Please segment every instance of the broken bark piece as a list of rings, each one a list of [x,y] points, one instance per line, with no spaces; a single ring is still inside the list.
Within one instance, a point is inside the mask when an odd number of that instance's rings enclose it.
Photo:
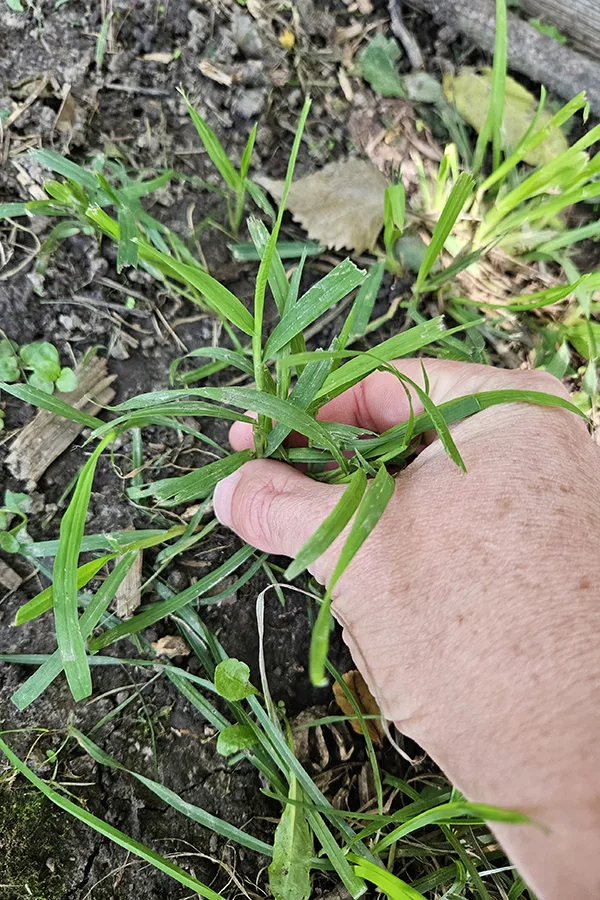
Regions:
[[[551,91],[568,100],[585,89],[592,111],[600,115],[600,64],[547,36],[542,34],[526,22],[509,12],[508,17],[508,61],[509,67],[544,85]],[[409,0],[410,6],[431,14],[436,21],[446,23],[464,34],[484,51],[493,52],[495,37],[495,0],[480,0],[476,3],[465,3],[461,0]]]
[[[21,584],[23,579],[7,564],[0,559],[0,584],[7,589],[7,593],[11,593],[16,590]]]
[[[6,465],[14,477],[27,483],[27,490],[33,490],[43,473],[72,443],[81,432],[84,426],[56,415],[46,410],[40,410],[35,416],[20,432],[12,443],[10,452],[6,460]],[[106,360],[95,356],[83,367],[78,367],[76,371],[79,381],[77,389],[69,394],[56,394],[64,401],[74,407],[94,415],[114,398],[115,392],[111,385],[117,376],[108,374]]]
[[[124,620],[130,618],[141,603],[142,564],[143,558],[142,552],[140,551],[115,593],[114,606],[117,617]]]

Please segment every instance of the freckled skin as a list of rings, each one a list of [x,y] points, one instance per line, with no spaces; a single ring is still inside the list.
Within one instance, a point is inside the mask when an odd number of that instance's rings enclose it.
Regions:
[[[600,765],[600,593],[598,573],[600,540],[600,449],[589,437],[585,423],[567,410],[522,404],[493,407],[453,426],[451,431],[468,469],[466,476],[448,459],[439,440],[427,439],[424,449],[397,478],[394,496],[379,523],[336,585],[332,608],[356,662],[386,716],[424,748],[468,798],[525,811],[547,829],[494,825],[496,834],[539,900],[598,900],[600,896]],[[245,539],[266,551],[294,556],[339,499],[343,488],[319,484],[281,464],[263,460],[247,464],[214,496],[216,513]],[[539,390],[567,397],[561,383],[545,373],[502,370],[439,360],[428,360],[430,395],[436,404],[475,392],[508,388]],[[320,417],[382,431],[409,417],[406,395],[392,374],[378,373],[322,409]],[[327,584],[343,543],[343,536],[311,567],[316,579]],[[420,360],[402,360],[396,366],[423,386]],[[251,433],[236,423],[230,435],[235,450],[250,445]],[[412,397],[416,414],[423,407]]]

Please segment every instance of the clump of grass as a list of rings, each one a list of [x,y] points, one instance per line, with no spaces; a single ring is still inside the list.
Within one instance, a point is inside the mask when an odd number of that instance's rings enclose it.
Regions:
[[[349,533],[325,595],[309,594],[318,611],[312,636],[309,665],[312,683],[323,684],[325,674],[341,679],[328,660],[331,589],[383,513],[395,490],[394,472],[406,465],[421,434],[434,429],[454,464],[465,467],[448,425],[493,405],[514,401],[559,406],[582,416],[578,406],[545,393],[522,391],[488,391],[435,406],[426,392],[389,363],[422,350],[463,359],[481,358],[490,323],[470,311],[470,305],[491,306],[460,294],[460,278],[501,248],[506,255],[527,230],[528,248],[560,265],[566,261],[560,254],[582,236],[557,227],[557,215],[571,204],[600,194],[594,178],[599,162],[584,155],[597,136],[594,128],[559,159],[526,176],[516,166],[545,135],[533,129],[503,161],[498,108],[493,108],[476,148],[473,172],[461,171],[456,151],[449,147],[431,185],[423,179],[423,195],[431,198],[430,233],[407,308],[416,325],[366,351],[350,350],[353,340],[371,329],[374,303],[385,266],[396,271],[395,247],[410,220],[401,183],[386,192],[384,258],[367,274],[345,259],[302,294],[300,286],[307,250],[292,273],[286,273],[278,247],[284,207],[310,106],[306,100],[292,149],[282,200],[269,225],[250,217],[247,226],[259,260],[252,311],[212,276],[181,240],[145,212],[139,199],[168,182],[170,171],[147,181],[112,183],[98,170],[89,171],[49,151],[37,151],[37,158],[67,180],[46,183],[49,200],[0,207],[0,216],[49,214],[63,219],[48,238],[45,250],[75,229],[109,237],[118,244],[118,267],[139,266],[175,291],[210,310],[222,321],[230,346],[196,348],[191,355],[212,361],[191,373],[172,372],[181,386],[136,396],[114,408],[107,422],[83,413],[31,384],[2,383],[1,388],[25,401],[88,426],[94,449],[80,474],[57,541],[29,544],[23,553],[54,582],[19,610],[16,624],[27,623],[53,608],[58,649],[50,656],[9,657],[38,667],[12,698],[20,710],[30,705],[63,671],[76,701],[92,693],[92,669],[99,664],[157,665],[143,631],[169,615],[203,667],[202,678],[161,660],[159,669],[219,733],[217,748],[233,761],[244,753],[264,776],[284,812],[272,846],[185,802],[164,786],[137,773],[128,772],[175,809],[226,838],[271,858],[271,887],[277,899],[302,900],[309,895],[311,871],[334,872],[353,898],[363,895],[369,883],[391,898],[414,900],[442,888],[456,895],[468,885],[480,899],[523,896],[526,887],[511,873],[495,872],[493,851],[479,841],[482,821],[524,821],[520,815],[468,802],[438,784],[419,793],[403,782],[381,778],[368,729],[363,728],[377,792],[378,813],[345,813],[335,810],[295,758],[285,711],[272,703],[263,666],[260,690],[250,683],[247,666],[229,657],[197,611],[230,595],[261,571],[280,584],[267,557],[246,545],[182,592],[174,593],[160,577],[163,567],[218,526],[208,507],[216,483],[255,456],[306,464],[311,478],[347,486],[338,504],[287,569],[285,577],[295,579],[350,525]],[[187,525],[108,535],[83,534],[96,464],[119,436],[131,432],[138,451],[142,430],[156,425],[190,433],[217,451],[218,459],[184,475],[145,482],[138,477],[126,491],[133,503],[152,503],[155,515],[187,503],[199,506]],[[388,371],[419,397],[424,411],[380,435],[316,419],[320,407],[376,370]],[[9,762],[60,807],[206,898],[218,895],[167,860],[88,813],[34,773],[1,741]],[[230,191],[229,212],[232,233],[240,228],[247,192],[264,211],[269,207],[248,178],[254,135],[250,136],[239,171],[233,167],[213,133],[188,103],[201,139]],[[569,283],[510,298],[503,312],[524,312],[557,303],[575,293],[585,323],[591,367],[595,362],[593,291],[599,275],[577,276]],[[140,550],[161,544],[158,565],[141,590],[155,589],[160,598],[126,621],[116,621],[108,606]],[[246,422],[254,428],[254,450],[230,453],[181,420],[188,416]],[[306,331],[355,291],[341,329],[326,350],[307,350]],[[401,841],[422,828],[426,859],[447,858],[409,886]],[[445,330],[442,317],[425,320],[419,304],[424,294],[450,296],[457,325]],[[500,0],[493,91],[501,110],[506,63],[503,4]],[[250,386],[191,387],[225,366],[251,382]],[[125,661],[99,653],[122,640],[134,640],[147,658]],[[73,730],[73,739],[102,765],[123,768],[87,737]],[[81,590],[107,563],[113,568],[80,613]],[[384,814],[383,799],[387,789],[400,791],[411,802]],[[275,325],[266,333],[264,307],[269,289],[277,310]],[[565,121],[586,103],[580,96],[557,113],[553,122]],[[291,431],[307,437],[307,447],[286,446]],[[492,172],[482,175],[488,143],[492,145]],[[79,566],[80,553],[91,550],[101,555]],[[54,557],[53,573],[44,568],[43,557]]]

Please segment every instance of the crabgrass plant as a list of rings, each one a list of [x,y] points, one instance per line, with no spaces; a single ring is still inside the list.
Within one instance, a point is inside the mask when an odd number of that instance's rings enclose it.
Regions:
[[[301,283],[307,249],[290,275],[277,249],[285,205],[310,105],[305,101],[291,153],[282,199],[270,227],[255,217],[247,224],[259,260],[252,311],[213,277],[180,240],[145,213],[139,199],[167,181],[171,174],[114,188],[98,170],[88,170],[45,150],[36,155],[67,180],[46,183],[49,200],[0,207],[2,216],[45,214],[63,217],[51,240],[84,228],[112,239],[118,244],[118,267],[138,265],[219,317],[232,346],[195,348],[193,355],[213,361],[178,381],[181,386],[136,396],[113,408],[105,422],[30,384],[2,383],[1,390],[88,428],[93,449],[79,475],[56,541],[28,542],[21,551],[52,584],[18,610],[17,626],[53,610],[57,647],[53,654],[0,657],[37,667],[12,698],[19,710],[31,705],[63,673],[77,702],[91,695],[95,667],[120,664],[152,668],[166,677],[218,733],[217,749],[234,763],[242,754],[256,766],[283,811],[271,845],[183,800],[165,786],[136,772],[128,772],[174,809],[223,837],[268,858],[271,891],[278,900],[304,900],[311,892],[311,872],[333,875],[355,899],[372,886],[393,900],[421,900],[430,895],[520,898],[527,888],[510,867],[497,866],[498,851],[480,829],[484,821],[524,822],[517,813],[468,802],[434,778],[418,792],[413,785],[381,773],[363,712],[328,658],[331,590],[378,521],[394,493],[395,479],[425,432],[435,431],[455,465],[466,468],[448,426],[495,404],[514,402],[559,406],[583,416],[578,406],[545,393],[509,390],[485,392],[434,405],[427,391],[393,368],[392,360],[423,351],[469,359],[479,352],[487,323],[466,313],[456,326],[444,329],[442,317],[425,320],[419,308],[420,296],[446,288],[482,258],[484,248],[511,241],[521,228],[538,222],[545,236],[534,247],[550,257],[579,238],[557,226],[559,213],[573,202],[600,195],[594,173],[600,161],[588,161],[584,150],[596,139],[594,130],[570,149],[561,162],[523,177],[515,168],[529,148],[545,138],[533,125],[519,147],[504,157],[497,114],[492,112],[476,149],[473,173],[462,171],[451,147],[440,164],[433,196],[439,209],[408,306],[415,325],[367,350],[350,350],[352,341],[372,328],[371,313],[386,262],[393,267],[394,245],[407,220],[403,190],[398,184],[387,195],[384,257],[367,274],[345,259],[302,294]],[[375,785],[377,812],[335,810],[296,758],[286,711],[272,701],[262,656],[260,686],[252,685],[247,664],[231,658],[200,617],[202,607],[225,598],[263,571],[274,590],[299,577],[349,525],[349,533],[323,597],[309,584],[308,599],[317,612],[310,645],[309,670],[313,684],[324,684],[327,673],[340,684],[362,727]],[[306,466],[310,478],[347,486],[337,505],[284,572],[247,544],[180,593],[174,591],[160,578],[164,567],[218,526],[209,509],[214,485],[252,458],[268,457]],[[138,463],[142,430],[154,425],[186,432],[217,451],[218,459],[183,475],[144,483],[138,475],[126,492],[142,513],[152,503],[155,515],[191,504],[198,505],[188,524],[103,535],[85,535],[85,523],[97,463],[118,437],[129,431]],[[316,419],[321,406],[377,370],[391,372],[410,396],[417,395],[423,410],[380,435]],[[0,748],[11,764],[61,808],[205,898],[219,895],[170,861],[97,818],[64,794],[56,780],[42,781],[2,739]],[[160,546],[156,568],[141,589],[159,596],[124,622],[108,610],[117,590],[141,550]],[[155,656],[144,634],[145,629],[170,616],[204,669],[202,678]],[[562,300],[575,293],[590,329],[595,308],[590,298],[597,275],[578,277],[570,284],[513,298],[506,310],[523,312]],[[189,424],[188,417],[244,421],[254,428],[254,449],[230,453]],[[194,112],[200,136],[234,194],[234,225],[242,189],[255,197],[247,179],[252,138],[237,180],[219,142]],[[338,334],[326,350],[307,350],[304,334],[324,315],[350,296],[354,296]],[[124,768],[85,735],[71,727],[69,737],[103,766]],[[189,386],[228,366],[248,383],[242,386]],[[500,14],[494,78],[495,98],[501,98],[505,58],[504,20]],[[103,653],[122,641],[133,641],[143,658],[123,660]],[[277,310],[276,323],[267,331],[264,313],[269,290]],[[580,96],[556,115],[561,122],[585,105]],[[110,570],[94,593],[82,592],[105,567]],[[492,173],[480,177],[489,141],[492,145]],[[475,214],[491,190],[495,198],[483,218]],[[308,439],[305,447],[287,446],[292,431]],[[411,862],[420,856],[424,875],[411,876]],[[259,632],[263,630],[264,594],[257,601]],[[456,251],[456,237],[468,228],[466,246]],[[419,831],[419,844],[407,846],[406,838]],[[398,793],[409,802],[399,808],[392,802]],[[82,552],[95,554],[80,565]]]

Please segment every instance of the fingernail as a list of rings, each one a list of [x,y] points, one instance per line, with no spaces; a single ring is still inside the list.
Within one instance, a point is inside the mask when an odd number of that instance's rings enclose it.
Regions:
[[[232,515],[231,513],[233,496],[239,481],[242,476],[241,469],[233,473],[218,483],[215,489],[213,499],[213,504],[215,515],[219,522],[228,528],[232,528]]]

